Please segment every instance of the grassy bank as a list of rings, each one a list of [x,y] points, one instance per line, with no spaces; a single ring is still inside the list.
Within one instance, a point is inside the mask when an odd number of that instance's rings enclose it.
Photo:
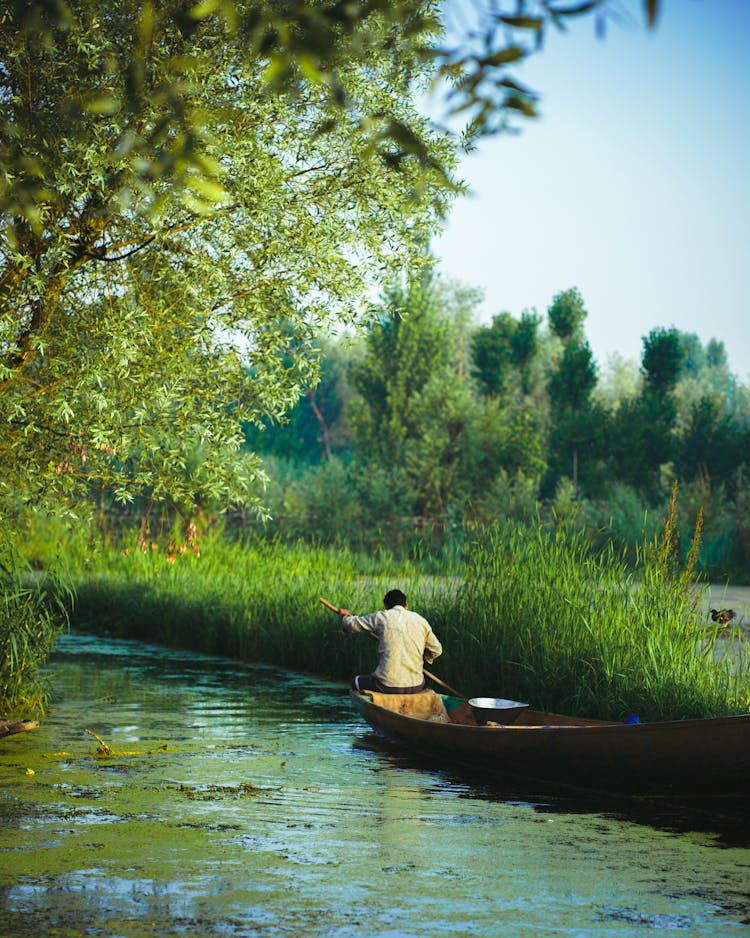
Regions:
[[[740,651],[738,660],[717,661],[718,630],[708,630],[696,596],[685,578],[668,568],[667,557],[656,549],[645,553],[637,573],[611,553],[593,554],[580,534],[539,530],[532,532],[490,532],[477,542],[449,615],[452,651],[459,662],[470,662],[473,679],[483,693],[497,693],[532,702],[541,708],[618,718],[635,711],[644,719],[696,716],[748,710],[748,653]]]
[[[74,627],[292,668],[340,679],[373,667],[377,649],[365,636],[342,636],[336,616],[317,603],[320,595],[360,613],[379,608],[386,588],[399,585],[409,595],[410,605],[427,615],[444,646],[444,656],[432,667],[435,673],[467,694],[515,697],[547,709],[619,719],[634,710],[645,720],[747,711],[750,662],[746,643],[741,641],[732,660],[716,660],[718,633],[707,630],[693,590],[687,588],[687,572],[674,570],[669,534],[643,554],[636,572],[612,554],[594,554],[579,534],[539,528],[481,531],[467,548],[463,564],[426,578],[418,565],[397,561],[385,554],[365,559],[345,551],[258,540],[241,542],[216,533],[202,539],[200,556],[190,551],[166,553],[163,545],[137,543],[103,546],[87,535],[62,536],[56,545],[46,536],[42,550],[64,557],[78,596],[69,614]]]

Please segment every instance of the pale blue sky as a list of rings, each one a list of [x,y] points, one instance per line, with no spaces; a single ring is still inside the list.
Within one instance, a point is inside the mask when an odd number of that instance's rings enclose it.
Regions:
[[[550,35],[544,49],[516,75],[541,93],[541,119],[524,123],[521,135],[483,140],[478,153],[464,159],[459,175],[471,186],[472,195],[456,203],[444,234],[433,245],[445,275],[485,290],[481,321],[504,309],[516,316],[532,307],[544,316],[554,294],[575,285],[580,290],[589,314],[585,331],[602,368],[613,351],[639,362],[643,337],[655,326],[672,326],[725,342],[732,370],[745,383],[750,377],[750,0],[663,0],[657,29],[648,33],[641,21],[630,30],[612,26],[602,42],[595,37],[591,19],[580,20],[572,32]]]

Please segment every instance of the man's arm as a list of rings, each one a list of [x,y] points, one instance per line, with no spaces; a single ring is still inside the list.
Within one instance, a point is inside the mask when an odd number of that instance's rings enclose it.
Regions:
[[[343,607],[338,609],[338,612],[341,618],[340,619],[342,631],[347,632],[351,632],[353,631],[349,624],[346,620],[352,617],[351,611]]]
[[[431,663],[442,654],[442,645],[430,628],[425,643],[424,659],[427,664]]]
[[[377,638],[382,631],[381,614],[376,612],[360,616],[354,615],[347,609],[340,609],[342,631],[354,634],[362,632],[366,632],[371,634]]]

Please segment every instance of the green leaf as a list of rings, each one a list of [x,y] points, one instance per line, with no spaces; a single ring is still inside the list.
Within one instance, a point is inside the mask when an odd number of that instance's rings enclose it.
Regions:
[[[320,83],[324,81],[325,77],[321,71],[319,66],[319,62],[312,56],[303,54],[297,56],[296,60],[302,74],[307,80],[316,83]]]
[[[290,63],[286,57],[280,54],[276,54],[271,57],[263,73],[263,81],[269,85],[278,85],[284,82],[288,78],[291,73]]]
[[[495,67],[521,60],[527,56],[527,51],[518,45],[512,45],[479,59],[480,63],[485,66]]]
[[[112,94],[107,93],[90,98],[85,101],[83,106],[86,111],[90,113],[106,116],[114,115],[121,109],[122,103],[118,97]]]
[[[564,17],[584,15],[602,6],[602,0],[586,0],[588,1],[568,6],[562,7],[557,7],[552,11],[556,17]]]
[[[517,111],[527,117],[531,118],[539,116],[534,100],[529,98],[525,95],[510,94],[503,100],[503,107]]]
[[[143,4],[138,24],[138,36],[142,45],[147,46],[151,44],[154,34],[156,23],[156,13],[153,4],[150,0],[146,0]]]
[[[497,18],[504,23],[514,28],[538,31],[542,30],[544,26],[544,18],[540,16],[535,17],[527,16],[515,16],[501,15]]]
[[[201,176],[191,177],[189,185],[194,191],[208,201],[216,203],[230,200],[231,197],[225,188],[215,181],[209,178]]]
[[[202,0],[198,3],[190,10],[190,17],[195,20],[201,20],[208,17],[218,10],[221,6],[221,0]]]

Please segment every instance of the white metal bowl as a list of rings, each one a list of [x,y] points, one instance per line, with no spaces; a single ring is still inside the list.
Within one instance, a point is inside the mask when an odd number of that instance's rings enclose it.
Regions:
[[[527,703],[503,698],[483,697],[475,697],[468,701],[478,722],[483,724],[489,721],[500,723],[510,723],[520,711],[528,707]]]

